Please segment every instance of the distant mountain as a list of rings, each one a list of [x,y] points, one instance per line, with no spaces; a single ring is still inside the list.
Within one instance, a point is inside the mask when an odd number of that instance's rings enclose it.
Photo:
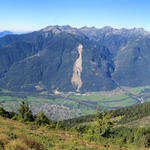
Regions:
[[[110,90],[120,86],[138,86],[150,84],[150,33],[142,29],[116,29],[109,27],[98,29],[94,27],[91,28],[85,27],[79,29],[68,26],[49,26],[41,30],[27,34],[17,35],[8,35],[0,39],[0,85],[1,87],[13,90],[30,91],[38,91],[47,90],[52,92],[61,91],[70,92],[68,91],[80,92]]]
[[[13,32],[9,31],[2,31],[4,32],[0,32],[0,37],[2,37],[6,35],[13,34]]]

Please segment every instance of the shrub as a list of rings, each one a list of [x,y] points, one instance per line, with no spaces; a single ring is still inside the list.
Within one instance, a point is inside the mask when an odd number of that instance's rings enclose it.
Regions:
[[[58,127],[57,126],[57,121],[53,121],[55,120],[51,121],[50,122],[46,127],[49,129]]]
[[[74,129],[75,131],[81,134],[86,133],[87,133],[87,132],[89,128],[89,126],[85,125],[77,125],[79,126],[75,126]]]
[[[9,132],[8,137],[9,135],[10,139],[16,139],[17,137],[17,135],[12,132]]]
[[[23,140],[18,139],[10,141],[10,143],[6,145],[6,150],[30,150],[28,146],[24,143],[21,141]]]
[[[25,137],[22,137],[23,144],[24,143],[30,148],[36,150],[43,150],[44,149],[42,145],[43,144],[41,144],[34,139],[29,137],[23,136]]]
[[[148,135],[144,135],[140,138],[139,142],[139,145],[142,147],[150,147],[150,135],[146,134]]]
[[[9,112],[7,112],[4,108],[0,107],[0,116],[10,118],[10,116]]]
[[[66,128],[66,127],[63,121],[58,121],[56,125],[57,130],[58,129],[62,129],[65,130]]]
[[[0,116],[7,118],[12,118],[16,113],[15,112],[11,112],[7,111],[2,107],[0,105]]]
[[[15,120],[19,120],[19,118],[18,114],[16,114],[10,119]]]
[[[42,111],[38,113],[36,119],[35,118],[36,124],[40,125],[44,125],[49,124],[50,120],[48,118],[44,113],[44,111],[43,113]]]

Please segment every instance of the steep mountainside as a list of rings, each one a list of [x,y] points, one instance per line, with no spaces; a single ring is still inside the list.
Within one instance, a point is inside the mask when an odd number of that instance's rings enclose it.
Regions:
[[[122,86],[138,86],[150,84],[149,74],[150,66],[149,62],[150,58],[150,33],[141,28],[137,29],[135,28],[130,30],[126,29],[114,29],[110,27],[105,27],[100,29],[92,28],[87,28],[85,27],[80,29],[83,33],[87,35],[89,38],[97,41],[108,48],[113,56],[113,61],[115,65],[115,70],[112,76],[113,78],[116,82],[117,83]]]
[[[52,92],[55,91],[63,91],[67,92],[71,91],[82,92],[92,91],[109,90],[116,88],[118,86],[137,86],[150,84],[150,80],[149,75],[150,71],[150,49],[150,33],[145,31],[142,29],[133,29],[129,30],[125,29],[114,29],[110,27],[105,27],[100,29],[83,27],[79,29],[68,26],[50,26],[41,30],[27,34],[17,35],[8,35],[0,39],[0,86],[7,89],[23,91],[39,91],[48,90]]]

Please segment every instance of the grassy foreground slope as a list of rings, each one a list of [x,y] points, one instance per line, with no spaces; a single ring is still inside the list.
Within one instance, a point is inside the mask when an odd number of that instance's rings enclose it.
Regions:
[[[96,144],[98,143],[88,141],[83,139],[78,135],[74,133],[66,131],[54,129],[48,129],[45,127],[41,127],[37,128],[37,126],[30,124],[24,124],[20,122],[11,120],[9,119],[0,117],[0,150],[51,150],[62,150],[60,149],[68,150],[127,150],[127,148],[121,148],[118,146],[106,145]]]
[[[35,115],[33,115],[29,107],[28,103],[22,101],[19,108],[17,109],[17,113],[7,111],[1,107],[0,108],[0,150],[57,150],[61,149],[72,150],[114,150],[112,149],[121,150],[148,150],[150,147],[150,128],[142,128],[138,126],[129,125],[128,122],[135,121],[138,119],[142,119],[148,115],[150,103],[138,105],[130,108],[122,109],[116,111],[112,114],[113,111],[102,111],[102,113],[99,112],[99,107],[97,107],[95,115],[90,116],[92,120],[89,119],[90,123],[85,122],[88,117],[83,117],[66,121],[54,121],[50,120],[41,112]],[[127,124],[122,125],[122,121]],[[135,120],[135,117],[133,120],[133,116],[137,116]],[[118,121],[124,118],[128,119]]]
[[[99,112],[100,106],[97,107],[95,115],[91,116],[90,123],[87,123],[85,118],[90,118],[88,117],[83,117],[66,121],[55,121],[49,120],[43,112],[33,115],[27,102],[22,101],[16,113],[8,111],[1,107],[0,108],[0,150],[57,150],[61,149],[72,150],[114,150],[112,149],[121,150],[138,150],[148,150],[150,147],[150,128],[145,128],[129,126],[128,124],[123,125],[120,123],[127,123],[135,120],[133,117],[137,115],[136,120],[141,119],[149,115],[149,111],[150,103],[144,104],[139,105],[114,111],[105,111]],[[120,121],[115,119],[120,117]]]

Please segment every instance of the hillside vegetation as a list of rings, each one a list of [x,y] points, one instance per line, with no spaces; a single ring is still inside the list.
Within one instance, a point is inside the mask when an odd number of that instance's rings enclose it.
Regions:
[[[111,150],[115,149],[122,150],[132,149],[130,150],[139,149],[149,149],[150,145],[150,128],[142,128],[130,126],[123,126],[117,121],[116,117],[122,116],[125,111],[127,110],[120,110],[116,112],[108,111],[102,111],[102,113],[99,113],[100,106],[96,109],[95,115],[91,116],[91,122],[87,123],[84,119],[89,117],[77,119],[68,123],[70,121],[55,121],[49,120],[45,114],[41,112],[35,115],[33,115],[29,107],[28,103],[22,101],[16,113],[12,112],[8,112],[1,107],[0,110],[0,148],[3,150],[32,150],[30,149],[39,150],[55,150],[59,149],[74,150],[96,150],[100,149],[105,150]],[[145,113],[143,110],[143,116],[146,116]],[[144,104],[141,110],[145,108]],[[128,108],[129,112],[132,108]],[[128,115],[124,113],[124,117]],[[133,110],[136,108],[132,106]],[[132,118],[132,114],[130,117]]]
[[[97,142],[92,142],[85,140],[81,137],[74,133],[57,129],[48,129],[45,127],[38,127],[32,124],[24,124],[17,121],[12,121],[14,120],[7,119],[0,117],[0,150],[32,150],[61,150],[59,149],[74,150],[78,149],[81,150],[94,150],[98,149],[103,150],[109,149],[106,147],[108,147],[113,150],[117,149],[124,150],[124,148],[119,148],[119,146],[104,145],[96,143]]]
[[[150,111],[150,102],[145,102],[147,103],[140,104],[133,106],[119,109],[115,110],[111,110],[112,114],[113,112],[112,116],[115,118],[119,117],[120,119],[116,122],[119,124],[125,124],[135,122],[134,126],[136,125],[138,128],[139,124],[137,123],[136,122],[142,121],[143,119],[143,123],[142,127],[150,127],[146,125],[147,124],[149,123]],[[89,123],[94,121],[95,117],[94,119],[95,115],[93,113],[92,115],[82,116],[77,118],[69,119],[64,121],[67,125],[68,126],[73,126],[77,124]],[[145,123],[144,119],[145,121],[147,117],[147,123]],[[145,124],[144,126],[144,122]]]

